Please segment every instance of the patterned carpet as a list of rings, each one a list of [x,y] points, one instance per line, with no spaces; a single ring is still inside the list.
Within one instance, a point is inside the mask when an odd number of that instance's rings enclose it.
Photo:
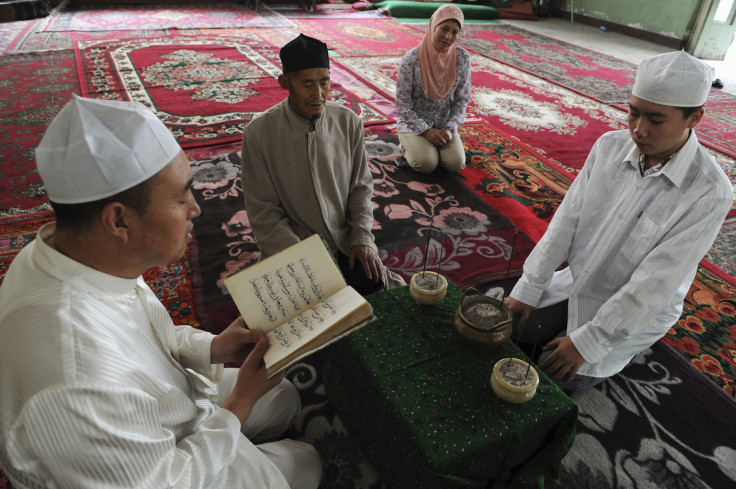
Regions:
[[[52,30],[91,20],[92,11],[0,27],[0,50],[16,50],[0,56],[0,83],[3,87],[0,146],[1,215],[18,211],[20,216],[0,217],[0,277],[13,257],[51,213],[28,213],[47,201],[34,167],[32,151],[46,126],[73,92],[82,94],[77,69],[84,63],[98,63],[102,73],[113,73],[114,61],[106,64],[83,50],[94,46],[113,57],[115,49],[144,46],[140,38],[191,39],[239,43],[248,54],[233,49],[222,57],[228,62],[207,65],[220,81],[210,98],[222,108],[230,105],[220,98],[246,88],[227,85],[227,70],[236,64],[241,73],[251,73],[256,65],[263,71],[261,83],[273,82],[277,48],[298,33],[297,25],[322,38],[325,32],[334,37],[333,76],[340,86],[332,95],[375,124],[366,126],[366,143],[376,184],[374,203],[375,233],[384,261],[406,277],[419,267],[425,247],[428,224],[445,229],[445,239],[429,241],[433,266],[442,254],[442,271],[462,286],[503,284],[515,226],[520,229],[509,276],[515,277],[526,254],[542,233],[593,142],[606,129],[623,127],[626,112],[610,104],[625,103],[631,78],[622,61],[501,24],[475,25],[461,42],[473,50],[473,102],[462,132],[469,164],[458,177],[440,172],[424,177],[394,167],[391,159],[398,152],[394,126],[393,83],[400,53],[408,46],[412,31],[384,19],[302,16],[291,20],[267,8],[247,22],[270,27],[262,29],[226,24],[214,29],[212,17],[200,19],[197,29],[186,31],[151,27],[173,22],[169,12],[149,19],[138,6],[129,18],[118,17],[128,30]],[[736,416],[736,267],[733,250],[736,245],[736,206],[699,271],[686,299],[683,316],[667,335],[619,374],[595,388],[573,396],[581,411],[575,444],[563,462],[561,480],[546,483],[551,488],[663,487],[724,488],[736,485],[733,420]],[[185,146],[197,178],[195,192],[206,213],[195,225],[196,237],[183,260],[149,271],[145,277],[177,321],[217,332],[236,311],[220,286],[222,278],[256,259],[257,254],[242,201],[237,154],[240,127],[256,112],[251,98],[247,107],[217,111],[202,120],[202,134],[184,125],[177,135]],[[386,487],[344,428],[330,403],[321,380],[322,355],[316,354],[289,370],[288,376],[299,389],[305,408],[291,435],[314,444],[323,456],[326,470],[321,489]],[[734,98],[714,91],[710,100],[712,124],[702,126],[703,138],[732,181],[736,183]],[[92,75],[81,78],[85,90],[102,89],[121,94],[148,86],[136,78],[150,65],[169,62],[160,53],[131,60],[131,84],[99,85]],[[177,106],[173,96],[135,95],[168,107]],[[205,85],[187,88],[187,97],[206,93]],[[197,25],[195,15],[183,18],[177,27]],[[240,114],[232,120],[212,119],[231,112]],[[187,63],[205,65],[194,53]],[[188,75],[172,83],[176,93]],[[73,45],[78,45],[79,63],[75,63]],[[142,24],[127,23],[137,15]],[[166,84],[159,69],[157,83]],[[0,489],[7,487],[0,471]],[[370,36],[377,36],[374,50]]]
[[[577,436],[572,448],[563,461],[561,478],[544,484],[547,489],[639,488],[715,489],[733,487],[736,480],[736,452],[733,441],[734,431],[732,420],[736,413],[736,401],[711,383],[704,382],[700,374],[667,345],[660,341],[618,374],[597,387],[576,393],[571,397],[579,407]]]
[[[630,92],[636,75],[636,65],[622,60],[513,26],[502,24],[470,25],[467,34],[459,42],[485,56],[522,70],[601,102],[627,111]],[[736,97],[712,88],[706,107],[706,117],[698,127],[698,134],[702,143],[736,159]]]
[[[703,260],[696,277],[685,299],[683,314],[679,321],[669,330],[663,341],[677,349],[683,357],[720,387],[729,396],[736,399],[736,280]]]
[[[636,65],[622,60],[545,36],[539,35],[518,27],[505,24],[488,24],[484,25],[469,25],[467,34],[461,39],[461,44],[481,54],[515,67],[609,105],[627,103],[636,73]]]
[[[472,55],[472,99],[465,117],[467,121],[483,120],[524,142],[556,164],[572,172],[577,172],[581,168],[590,149],[597,138],[606,131],[625,128],[625,112],[601,103],[507,65],[479,55]],[[339,58],[335,61],[391,99],[395,98],[395,84],[400,56],[355,56]],[[575,144],[570,144],[571,137],[575,139]]]
[[[399,56],[417,45],[422,37],[422,32],[412,27],[396,23],[392,19],[382,19],[298,19],[294,20],[297,30],[311,36],[323,39],[328,39],[328,47],[343,56],[349,57],[360,56]]]
[[[190,265],[192,250],[189,246],[185,255],[182,259],[165,266],[153,268],[144,273],[143,277],[161,301],[167,308],[176,324],[186,324],[199,329],[202,325],[195,304],[193,281],[194,274]],[[5,275],[8,268],[19,251],[35,238],[36,233],[41,226],[54,220],[54,214],[52,210],[35,213],[28,213],[17,216],[4,217],[0,218],[0,281]]]
[[[726,219],[719,235],[716,239],[711,249],[705,257],[708,261],[731,277],[736,277],[736,256],[733,252],[736,248],[736,218],[732,217]]]
[[[256,34],[200,36],[173,36],[158,38],[125,39],[117,41],[78,41],[76,51],[82,95],[99,98],[138,101],[151,108],[170,129],[183,147],[220,144],[239,140],[242,136],[242,128],[254,117],[282,100],[284,92],[276,80],[281,71],[278,56],[279,46],[266,43]],[[338,84],[332,84],[331,99],[354,110],[363,120],[365,125],[386,123],[392,120],[367,103],[357,98]]]
[[[0,56],[0,85],[2,89],[2,110],[0,116],[0,153],[2,160],[0,167],[0,213],[7,213],[15,208],[28,210],[46,203],[45,193],[35,168],[33,150],[39,143],[47,126],[69,99],[71,92],[79,93],[79,84],[74,67],[74,52],[68,50],[33,53],[11,53]]]
[[[398,143],[394,134],[367,136],[366,149],[373,157],[368,161],[374,180],[374,233],[382,260],[388,267],[408,280],[414,274],[423,269],[425,252],[429,243],[428,270],[438,269],[454,283],[463,288],[481,285],[508,276],[512,278],[520,276],[521,265],[533,246],[532,240],[522,234],[517,235],[510,221],[487,204],[455,176],[440,172],[419,178],[414,172],[397,168],[392,159],[399,154]],[[217,332],[220,325],[226,325],[238,314],[222,284],[226,277],[257,261],[259,254],[244,205],[240,172],[240,160],[237,152],[215,156],[192,163],[194,179],[193,190],[203,212],[195,222],[198,254],[193,263],[203,307],[199,312],[205,328]],[[428,239],[429,226],[436,231]]]
[[[467,167],[461,174],[466,184],[511,220],[521,230],[536,242],[540,239],[546,230],[548,223],[561,201],[575,176],[546,159],[515,139],[508,136],[499,129],[486,123],[465,123],[460,129],[467,155]]]
[[[122,5],[106,5],[104,9],[94,6],[71,6],[52,15],[45,27],[44,31],[106,31],[143,29],[147,30],[173,28],[181,29],[211,27],[225,28],[230,27],[280,27],[292,25],[290,21],[265,7],[257,14],[253,10],[234,3],[170,6]]]

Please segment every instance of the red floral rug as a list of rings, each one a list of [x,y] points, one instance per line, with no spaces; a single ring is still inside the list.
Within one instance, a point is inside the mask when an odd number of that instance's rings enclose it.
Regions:
[[[536,242],[542,237],[552,216],[561,202],[575,175],[567,172],[536,152],[500,130],[485,123],[467,123],[460,126],[460,130],[467,156],[466,168],[460,173],[466,185],[477,192],[483,199],[510,219],[521,230]]]
[[[706,256],[706,260],[736,281],[736,253],[733,252],[736,250],[736,216],[729,216],[725,221],[718,236],[717,236],[713,245]]]
[[[417,46],[421,40],[423,32],[412,27],[397,23],[391,19],[361,19],[357,20],[325,18],[327,19],[294,19],[297,29],[307,35],[324,40],[330,48],[344,56],[400,56],[410,49]]]
[[[637,65],[620,59],[509,25],[500,24],[470,24],[458,42],[478,53],[570,89],[604,103],[626,110],[636,73]],[[702,143],[736,159],[736,97],[713,88],[706,104],[706,117],[697,130]]]
[[[467,116],[483,119],[493,126],[501,128],[511,136],[517,138],[557,164],[575,173],[581,169],[594,143],[604,132],[627,128],[625,115],[616,109],[549,82],[481,56],[473,55],[473,73],[472,73],[474,88]]]
[[[22,21],[0,22],[0,52],[10,51],[13,50],[13,45],[16,39],[32,28],[33,25],[38,22],[38,19],[31,21]]]
[[[139,101],[151,109],[167,125],[183,147],[217,144],[240,140],[243,127],[254,117],[284,99],[287,93],[278,85],[277,78],[281,71],[278,55],[279,47],[269,44],[255,34],[213,36],[173,36],[158,38],[126,39],[115,41],[89,41],[76,43],[80,83],[84,95],[98,98]],[[387,123],[391,119],[344,89],[340,84],[333,84],[331,99],[354,110],[366,124]]]
[[[158,5],[107,5],[103,8],[96,6],[71,6],[52,14],[44,30],[49,31],[94,31],[145,30],[175,28],[179,29],[213,27],[275,27],[292,25],[285,17],[280,16],[265,8],[256,13],[242,5],[234,3],[204,5]]]
[[[30,51],[74,49],[74,41],[107,40],[115,40],[124,38],[155,37],[176,33],[177,28],[148,30],[141,29],[109,31],[44,31],[44,22],[48,22],[48,19],[39,19],[33,23],[28,24],[27,28],[11,39],[7,48],[8,51]]]
[[[563,86],[607,104],[628,103],[636,72],[636,65],[616,58],[532,32],[512,25],[499,23],[495,24],[469,24],[457,42],[483,55]]]
[[[70,98],[72,93],[79,93],[79,82],[76,74],[73,50],[32,53],[10,53],[0,56],[0,85],[2,89],[2,115],[0,119],[0,153],[2,160],[0,167],[0,214],[14,209],[28,210],[49,202],[35,166],[34,149],[39,143],[48,125]]]
[[[736,278],[727,275],[704,260],[699,268],[695,279],[685,299],[685,305],[682,317],[670,330],[663,340],[675,348],[699,370],[720,386],[731,398],[736,398]]]
[[[592,146],[601,134],[610,130],[625,128],[625,114],[619,110],[578,94],[565,88],[475,53],[472,57],[472,75],[473,92],[466,116],[467,121],[483,120],[526,144],[549,160],[575,174],[582,167]],[[395,98],[395,84],[400,57],[396,56],[340,57],[337,62],[391,99]]]
[[[725,154],[732,158],[736,158],[736,96],[724,93],[721,93],[719,97],[714,97],[713,94],[716,90],[712,90],[709,98],[705,106],[705,115],[701,123],[695,128],[699,139],[702,143],[715,150]]]

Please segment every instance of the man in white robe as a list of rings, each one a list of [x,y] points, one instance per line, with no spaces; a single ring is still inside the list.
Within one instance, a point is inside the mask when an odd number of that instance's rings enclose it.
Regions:
[[[353,111],[327,100],[330,90],[329,60],[326,44],[302,34],[281,48],[280,54],[284,73],[278,79],[281,87],[289,92],[289,97],[249,123],[244,132],[242,149],[243,181],[246,208],[256,241],[263,257],[270,256],[315,233],[325,239],[348,282],[363,294],[405,284],[401,277],[385,268],[379,258],[372,231],[373,222],[372,179],[365,155],[362,122]]]
[[[175,139],[154,114],[140,104],[86,99],[75,96],[53,120],[36,152],[37,165],[58,219],[40,229],[36,239],[20,252],[9,269],[0,288],[0,464],[15,488],[99,488],[103,487],[260,489],[317,488],[321,478],[321,461],[313,447],[294,440],[279,440],[301,410],[299,395],[293,385],[281,377],[267,379],[262,357],[269,344],[264,334],[247,330],[241,317],[217,336],[186,326],[175,326],[167,311],[141,277],[145,270],[181,258],[191,237],[192,221],[201,212],[190,190],[192,179],[189,163]],[[243,362],[241,369],[223,368],[226,362]]]
[[[521,341],[546,344],[538,363],[563,389],[571,391],[592,386],[619,372],[637,355],[662,338],[682,314],[684,298],[693,280],[699,263],[715,239],[733,202],[733,188],[721,167],[699,143],[694,128],[701,122],[713,75],[711,67],[684,52],[672,52],[646,59],[640,64],[629,104],[628,130],[607,132],[595,143],[584,166],[567,193],[545,233],[524,264],[522,276],[504,303],[522,318]],[[566,261],[568,267],[555,272]]]

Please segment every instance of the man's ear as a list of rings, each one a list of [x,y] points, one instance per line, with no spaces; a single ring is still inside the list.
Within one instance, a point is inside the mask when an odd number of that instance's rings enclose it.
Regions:
[[[119,202],[111,202],[104,206],[100,213],[100,223],[105,232],[115,238],[127,242],[129,238],[130,227],[133,223],[134,213],[135,211]]]
[[[289,89],[289,82],[288,78],[285,74],[281,74],[278,78],[278,82],[281,88],[288,91]]]
[[[700,109],[689,116],[688,125],[687,127],[690,129],[694,128],[696,126],[701,122],[705,112],[703,108],[700,108]]]

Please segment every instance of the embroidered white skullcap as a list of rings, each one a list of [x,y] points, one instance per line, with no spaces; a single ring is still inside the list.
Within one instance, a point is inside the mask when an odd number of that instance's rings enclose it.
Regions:
[[[714,76],[714,69],[700,60],[683,51],[661,54],[643,61],[639,66],[632,93],[635,97],[657,104],[678,107],[699,107],[706,102]]]
[[[90,99],[73,95],[72,99],[53,119],[35,152],[37,167],[51,201],[63,204],[72,204],[96,201],[116,194],[142,182],[154,175],[174,159],[181,149],[178,143],[171,133],[153,112],[140,103]]]

